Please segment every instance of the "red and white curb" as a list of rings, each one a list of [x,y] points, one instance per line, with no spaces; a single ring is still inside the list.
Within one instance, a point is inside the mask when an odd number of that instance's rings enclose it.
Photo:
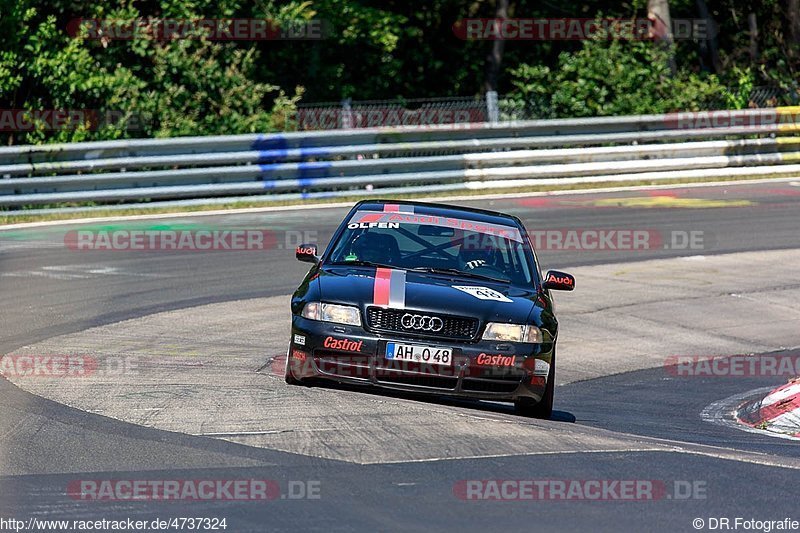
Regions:
[[[752,428],[766,432],[800,439],[800,378],[796,378],[785,385],[773,390],[762,398],[751,400],[739,406],[736,411],[735,417],[738,422]]]

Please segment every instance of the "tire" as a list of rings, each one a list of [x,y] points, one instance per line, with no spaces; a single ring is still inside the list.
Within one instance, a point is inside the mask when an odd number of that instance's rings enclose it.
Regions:
[[[285,382],[289,385],[303,385],[303,381],[296,378],[293,374],[290,363],[291,360],[290,355],[290,350],[287,349],[286,361],[285,368]]]
[[[519,398],[514,401],[515,411],[518,415],[534,418],[545,419],[550,419],[552,415],[554,394],[555,378],[555,353],[554,351],[546,384],[545,392],[540,401],[536,402],[529,398]]]

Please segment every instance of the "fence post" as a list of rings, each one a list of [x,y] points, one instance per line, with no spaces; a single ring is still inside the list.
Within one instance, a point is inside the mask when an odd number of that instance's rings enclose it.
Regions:
[[[490,123],[495,123],[499,122],[499,116],[498,93],[495,91],[487,91],[486,96],[487,115]]]
[[[341,102],[342,106],[342,111],[340,123],[339,125],[341,129],[352,129],[352,116],[351,99],[347,98]]]

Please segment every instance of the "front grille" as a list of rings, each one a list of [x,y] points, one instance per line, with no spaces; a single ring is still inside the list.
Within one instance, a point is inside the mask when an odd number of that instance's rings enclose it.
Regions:
[[[463,317],[431,313],[374,307],[369,307],[367,311],[367,324],[370,329],[381,331],[407,334],[417,336],[441,339],[466,340],[472,340],[477,335],[479,324],[477,318]],[[404,328],[401,324],[401,319],[406,313],[417,314],[441,319],[443,323],[442,330],[435,332]]]

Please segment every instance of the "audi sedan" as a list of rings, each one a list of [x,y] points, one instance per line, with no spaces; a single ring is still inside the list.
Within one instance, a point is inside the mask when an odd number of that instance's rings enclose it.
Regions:
[[[575,279],[567,273],[552,271],[542,276],[527,232],[518,218],[495,212],[439,204],[375,200],[356,203],[335,232],[326,250],[320,255],[315,244],[303,244],[296,249],[296,258],[313,265],[292,298],[292,327],[285,369],[286,383],[310,385],[321,380],[440,395],[514,402],[518,414],[547,418],[552,413],[558,323],[554,314],[551,290],[574,290]]]

